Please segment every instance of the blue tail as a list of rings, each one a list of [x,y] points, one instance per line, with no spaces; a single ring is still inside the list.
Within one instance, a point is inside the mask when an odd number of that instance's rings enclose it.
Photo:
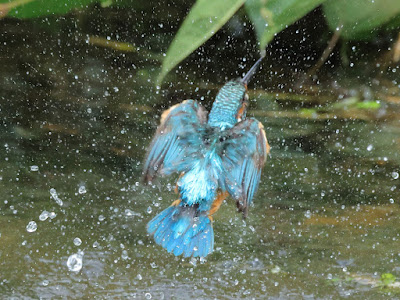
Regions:
[[[211,221],[206,212],[199,212],[195,206],[185,206],[179,205],[177,206],[171,206],[163,211],[150,221],[147,226],[147,230],[149,234],[154,235],[155,242],[160,245],[168,251],[176,256],[183,255],[185,257],[205,257],[213,251],[214,245],[214,235]]]

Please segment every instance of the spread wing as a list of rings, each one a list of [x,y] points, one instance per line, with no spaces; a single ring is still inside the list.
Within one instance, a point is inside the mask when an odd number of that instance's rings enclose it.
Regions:
[[[184,172],[187,168],[190,161],[189,157],[198,155],[199,149],[203,142],[202,136],[207,118],[207,112],[197,101],[191,100],[186,100],[179,104],[173,106],[164,112],[161,117],[161,121],[159,126],[148,150],[143,172],[145,182],[152,181],[158,175],[168,175],[174,172]]]
[[[226,187],[231,196],[236,200],[239,211],[243,212],[243,217],[247,216],[248,207],[251,203],[253,197],[258,187],[262,169],[266,161],[266,157],[269,153],[270,149],[263,126],[260,122],[253,118],[249,118],[239,123],[231,129],[224,146],[223,160],[224,168],[227,174],[226,181]]]

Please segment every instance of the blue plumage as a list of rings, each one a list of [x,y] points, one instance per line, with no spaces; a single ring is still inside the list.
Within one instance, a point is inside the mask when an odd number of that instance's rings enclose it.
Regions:
[[[228,128],[232,128],[237,122],[237,117],[235,113],[231,113],[237,111],[241,105],[242,100],[246,92],[246,86],[240,82],[236,81],[230,81],[223,87],[217,95],[215,100],[213,104],[213,107],[209,115],[208,124],[213,127],[219,127],[223,129]]]
[[[168,252],[172,252],[177,256],[182,254],[186,257],[195,256],[193,257],[200,256],[204,257],[211,253],[213,249],[211,243],[203,243],[203,241],[208,241],[213,240],[213,230],[211,225],[211,221],[207,214],[203,212],[196,218],[197,211],[195,206],[173,205],[163,211],[147,224],[148,233],[154,235],[155,242],[165,248]]]
[[[219,208],[228,193],[236,200],[239,209],[245,217],[250,203],[258,187],[262,169],[269,151],[269,147],[262,124],[253,118],[246,119],[247,95],[247,82],[255,67],[242,80],[229,82],[219,91],[207,121],[207,112],[195,100],[187,100],[170,108],[162,114],[160,124],[150,146],[144,168],[144,181],[151,181],[158,175],[168,175],[175,172],[181,175],[177,183],[179,199],[151,220],[147,226],[148,233],[154,236],[155,242],[176,256],[193,257],[206,257],[214,250],[214,234],[212,226],[212,216]]]

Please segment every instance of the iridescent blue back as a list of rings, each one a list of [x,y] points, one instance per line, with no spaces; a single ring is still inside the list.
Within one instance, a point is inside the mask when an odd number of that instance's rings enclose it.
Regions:
[[[243,83],[236,81],[230,81],[224,85],[217,95],[212,107],[212,109],[209,115],[208,124],[213,127],[219,127],[222,129],[232,128],[237,122],[237,114],[238,110],[241,106],[241,102],[246,91],[246,89]]]

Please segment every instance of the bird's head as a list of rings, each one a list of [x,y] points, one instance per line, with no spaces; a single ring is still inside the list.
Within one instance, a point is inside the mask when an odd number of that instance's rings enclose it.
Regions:
[[[265,55],[260,58],[243,78],[227,82],[219,91],[213,104],[209,117],[208,124],[212,127],[220,127],[222,130],[231,128],[237,123],[246,118],[246,113],[249,97],[247,91],[247,85],[250,79],[257,69]]]

